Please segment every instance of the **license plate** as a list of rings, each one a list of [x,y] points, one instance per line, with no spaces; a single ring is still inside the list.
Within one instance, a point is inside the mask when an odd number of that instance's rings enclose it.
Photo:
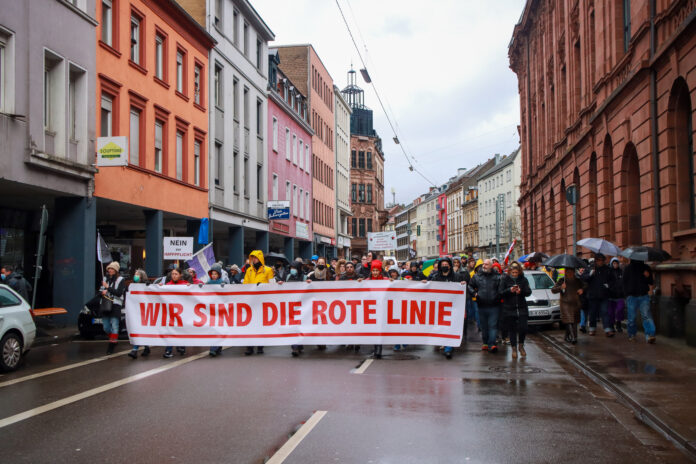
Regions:
[[[533,314],[535,316],[548,316],[550,315],[550,311],[548,310],[536,310],[538,311],[534,311]]]
[[[92,321],[93,324],[102,324],[102,319],[100,318],[93,318]]]

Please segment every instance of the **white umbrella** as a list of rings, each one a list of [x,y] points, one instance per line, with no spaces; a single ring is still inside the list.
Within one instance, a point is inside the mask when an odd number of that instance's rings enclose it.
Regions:
[[[612,256],[617,256],[621,254],[621,249],[613,243],[603,239],[599,238],[586,238],[578,241],[577,244],[586,248],[594,252]]]

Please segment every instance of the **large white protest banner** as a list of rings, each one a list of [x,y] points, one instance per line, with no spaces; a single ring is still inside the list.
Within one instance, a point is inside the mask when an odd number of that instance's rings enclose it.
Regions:
[[[465,286],[455,283],[438,282],[376,281],[367,280],[362,282],[348,281],[246,285],[155,285],[131,284],[126,301],[126,317],[131,343],[139,345],[198,346],[219,345],[230,346],[310,344],[388,344],[397,343],[460,346],[465,313]]]

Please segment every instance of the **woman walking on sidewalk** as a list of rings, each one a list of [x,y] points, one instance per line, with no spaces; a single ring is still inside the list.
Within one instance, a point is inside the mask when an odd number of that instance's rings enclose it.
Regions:
[[[126,289],[125,284],[125,279],[119,275],[120,267],[119,262],[114,261],[109,264],[106,269],[107,275],[104,279],[100,290],[102,295],[101,312],[103,327],[106,334],[108,334],[109,340],[107,348],[107,354],[112,354],[118,342],[119,327],[122,308]]]
[[[499,292],[502,297],[502,310],[503,322],[502,326],[508,333],[512,350],[512,358],[515,359],[519,356],[517,347],[519,342],[519,353],[523,358],[527,355],[524,347],[524,343],[528,327],[528,306],[526,300],[532,293],[529,283],[523,274],[522,267],[519,263],[515,262],[510,265],[509,275],[502,275],[500,283]]]
[[[564,277],[558,280],[554,287],[551,289],[552,293],[561,294],[560,302],[561,322],[566,327],[566,335],[565,340],[573,344],[577,344],[577,325],[580,319],[580,310],[582,306],[581,297],[584,292],[585,283],[576,277],[574,268],[566,268]]]

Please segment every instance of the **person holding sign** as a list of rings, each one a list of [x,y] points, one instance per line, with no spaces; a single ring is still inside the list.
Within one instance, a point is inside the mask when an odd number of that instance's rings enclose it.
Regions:
[[[244,284],[252,284],[269,283],[274,277],[274,272],[272,268],[265,265],[264,256],[262,250],[253,250],[249,255],[249,263],[250,265],[246,270],[243,281]],[[254,347],[250,345],[244,353],[247,356],[254,354]],[[257,354],[263,354],[264,350],[263,346],[257,347]]]
[[[382,262],[376,259],[371,262],[370,269],[370,275],[367,280],[385,280],[383,273],[382,266]],[[382,353],[383,345],[374,345],[374,351],[373,355],[375,359],[381,359]],[[357,280],[360,282],[366,280],[361,278]]]
[[[182,269],[178,267],[176,267],[170,271],[169,278],[165,285],[191,285],[188,281],[184,279],[184,275]],[[162,357],[169,358],[173,357],[173,346],[167,346]],[[185,347],[181,346],[177,346],[177,352],[183,356],[185,353]]]
[[[463,285],[468,284],[470,279],[467,273],[461,273],[455,272],[452,260],[448,257],[443,257],[438,262],[437,271],[432,272],[429,276],[428,280],[438,282],[458,282]],[[454,347],[450,346],[446,346],[444,349],[444,354],[447,360],[452,359]],[[425,278],[422,282],[426,282]]]
[[[126,290],[124,278],[119,275],[120,267],[119,262],[115,261],[109,264],[106,268],[107,275],[104,279],[100,290],[102,297],[100,305],[100,309],[104,331],[109,336],[109,342],[107,346],[107,354],[112,354],[118,342],[119,326],[121,314],[121,310],[124,302],[124,295]]]

